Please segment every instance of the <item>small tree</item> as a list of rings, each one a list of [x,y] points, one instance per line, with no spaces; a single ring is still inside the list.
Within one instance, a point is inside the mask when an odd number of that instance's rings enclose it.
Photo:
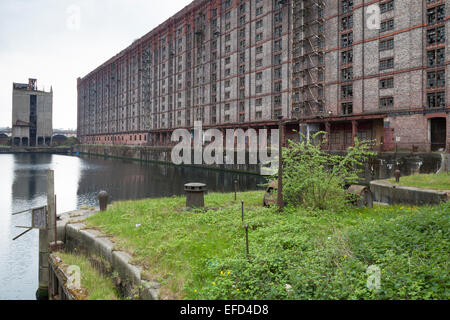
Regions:
[[[68,137],[65,143],[63,144],[69,146],[73,146],[79,144],[79,142],[77,138],[73,137]]]
[[[357,183],[359,180],[358,173],[362,172],[363,163],[371,156],[376,154],[369,151],[373,141],[366,141],[360,142],[356,137],[354,146],[349,148],[345,156],[335,155],[323,150],[323,147],[327,141],[324,137],[325,132],[319,132],[313,136],[311,140],[303,138],[303,142],[296,142],[290,141],[289,146],[283,150],[283,160],[284,164],[283,177],[283,194],[284,200],[293,205],[305,205],[312,208],[323,209],[339,209],[348,204],[348,195],[345,189],[346,185]]]

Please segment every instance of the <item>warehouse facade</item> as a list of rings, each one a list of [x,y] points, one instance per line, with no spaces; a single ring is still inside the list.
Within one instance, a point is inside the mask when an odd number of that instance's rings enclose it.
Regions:
[[[307,135],[319,131],[328,132],[330,150],[343,150],[352,145],[354,138],[376,139],[379,151],[391,151],[395,149],[442,150],[449,147],[449,56],[448,35],[450,31],[448,0],[400,0],[378,1],[356,0],[197,0],[89,74],[78,81],[78,136],[83,144],[171,145],[171,133],[178,128],[192,129],[195,121],[201,121],[204,128],[243,128],[264,129],[277,128],[279,115],[284,117],[287,138],[299,139],[299,131]],[[373,4],[379,8],[381,24],[375,30],[368,22],[373,16]]]

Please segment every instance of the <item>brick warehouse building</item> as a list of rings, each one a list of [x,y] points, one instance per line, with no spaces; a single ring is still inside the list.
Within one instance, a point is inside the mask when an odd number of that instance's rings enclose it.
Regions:
[[[449,149],[450,95],[449,48],[448,44],[450,5],[448,0],[391,0],[387,1],[347,0],[196,0],[175,15],[83,78],[78,80],[78,138],[85,144],[170,145],[171,132],[177,128],[193,128],[194,121],[201,120],[205,128],[276,128],[278,115],[286,118],[286,135],[295,140],[299,130],[307,134],[321,130],[329,132],[329,150],[342,150],[351,145],[354,137],[376,139],[380,152],[416,148],[421,151]],[[381,13],[381,29],[369,28],[367,22],[371,15],[368,8],[378,3]]]

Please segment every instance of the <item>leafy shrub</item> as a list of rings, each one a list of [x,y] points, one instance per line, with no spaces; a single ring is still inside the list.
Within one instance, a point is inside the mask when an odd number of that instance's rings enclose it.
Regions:
[[[380,223],[367,222],[364,226],[349,232],[348,236],[355,259],[363,262],[367,265],[378,265],[382,271],[382,288],[377,297],[383,299],[440,299],[449,297],[449,234],[450,226],[449,219],[450,205],[446,204],[439,207],[422,208],[418,213],[390,219]]]
[[[348,202],[348,195],[345,189],[346,185],[353,184],[359,181],[358,173],[362,172],[361,167],[368,157],[375,154],[368,151],[371,145],[370,141],[360,142],[356,137],[354,146],[349,148],[345,156],[331,154],[323,149],[326,141],[323,137],[324,132],[320,132],[313,136],[312,140],[306,139],[302,142],[298,142],[290,141],[289,148],[285,148],[283,152],[283,160],[284,164],[283,177],[283,196],[286,201],[293,205],[298,205],[303,204],[309,207],[325,210],[330,209],[342,209]]]
[[[321,232],[322,224],[317,217],[308,217],[302,214],[288,212],[288,221],[259,230],[252,240],[258,244],[251,247],[251,260],[247,261],[244,254],[237,257],[221,259],[216,263],[199,270],[203,276],[214,280],[208,285],[191,297],[202,299],[222,299],[270,300],[274,299],[325,300],[339,300],[436,299],[446,299],[450,298],[449,285],[449,218],[450,204],[445,204],[439,207],[422,208],[418,210],[410,208],[387,208],[379,209],[379,216],[375,219],[362,217],[368,212],[374,212],[367,209],[354,209],[350,212],[343,213],[339,219],[334,219],[330,213],[326,218],[328,227]],[[381,290],[370,290],[367,285],[367,268],[373,264],[381,269]],[[351,226],[331,233],[330,225],[334,220],[337,227],[343,223],[342,219],[358,221]],[[353,216],[354,212],[363,218],[357,219]]]
[[[435,207],[413,208],[398,206],[367,208],[362,209],[346,208],[338,214],[317,209],[288,207],[281,214],[276,207],[266,209],[261,206],[262,192],[248,192],[239,194],[245,202],[245,223],[241,222],[241,202],[233,200],[234,194],[207,194],[205,200],[209,211],[189,212],[181,210],[185,205],[185,197],[178,197],[116,203],[106,212],[89,218],[89,226],[101,229],[105,234],[113,236],[116,247],[133,253],[133,262],[144,267],[143,277],[148,280],[161,282],[161,299],[270,299],[449,299],[449,267],[450,203]],[[377,291],[367,288],[367,269],[374,264],[381,269],[381,289]],[[245,224],[249,224],[250,260],[246,258]]]

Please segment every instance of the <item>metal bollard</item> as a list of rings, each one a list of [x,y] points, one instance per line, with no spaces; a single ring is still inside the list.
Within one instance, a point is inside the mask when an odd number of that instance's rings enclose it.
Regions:
[[[109,197],[108,193],[105,191],[101,191],[100,193],[99,191],[98,197],[100,209],[102,212],[107,210],[108,201]]]
[[[204,195],[207,190],[206,184],[198,183],[190,183],[185,185],[186,199],[186,207],[189,208],[204,208]]]
[[[401,172],[398,168],[394,173],[395,179],[396,179],[396,183],[399,183],[400,182]]]

